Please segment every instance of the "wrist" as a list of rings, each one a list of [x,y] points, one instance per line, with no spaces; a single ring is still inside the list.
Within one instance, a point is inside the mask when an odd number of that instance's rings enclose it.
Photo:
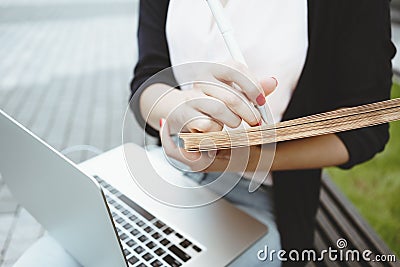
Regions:
[[[160,84],[154,84],[146,88],[142,93],[140,97],[140,110],[143,118],[149,125],[155,129],[159,130],[159,120],[162,118],[166,118],[172,109],[176,107],[180,102],[182,98],[181,91],[168,85],[159,83]]]

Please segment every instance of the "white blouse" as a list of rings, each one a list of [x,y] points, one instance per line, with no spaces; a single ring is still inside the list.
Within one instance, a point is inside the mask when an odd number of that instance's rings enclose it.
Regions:
[[[278,88],[266,99],[276,122],[280,121],[298,81],[304,65],[308,46],[307,15],[307,0],[228,0],[225,6],[226,14],[230,19],[235,30],[235,35],[250,70],[258,78],[275,76],[279,82]],[[172,65],[198,61],[223,62],[230,61],[231,57],[207,4],[206,0],[170,0],[166,27],[166,31]]]
[[[275,122],[280,121],[286,109],[301,74],[305,62],[308,45],[307,0],[222,0],[226,14],[231,21],[235,32],[235,36],[251,72],[260,79],[264,77],[275,77],[280,83],[273,93],[266,98]],[[218,62],[222,63],[232,59],[205,0],[170,0],[166,26],[166,32],[172,65],[200,61]]]

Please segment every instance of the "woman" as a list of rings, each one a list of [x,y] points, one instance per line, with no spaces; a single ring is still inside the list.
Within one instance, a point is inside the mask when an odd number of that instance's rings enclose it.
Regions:
[[[276,121],[291,119],[316,113],[388,99],[390,95],[391,79],[391,62],[395,49],[391,41],[389,6],[389,0],[352,1],[342,0],[320,1],[316,0],[232,1],[222,1],[226,12],[233,22],[237,38],[248,64],[248,68],[234,63],[230,65],[253,79],[255,86],[240,86],[247,101],[246,108],[238,101],[231,102],[205,85],[185,90],[169,90],[173,82],[166,80],[151,81],[142,86],[145,81],[159,71],[174,65],[194,61],[227,62],[230,58],[205,1],[171,0],[142,0],[140,4],[139,36],[139,60],[135,69],[135,76],[131,84],[133,99],[132,107],[138,120],[151,135],[158,136],[159,120],[166,117],[161,137],[166,153],[181,161],[185,160],[169,138],[168,132],[175,132],[183,126],[185,131],[210,131],[221,130],[222,126],[236,127],[241,119],[253,126],[259,124],[260,115],[248,103],[263,104],[265,96]],[[273,202],[268,202],[279,229],[281,245],[284,250],[312,248],[315,223],[315,214],[318,206],[321,172],[321,167],[336,166],[346,169],[370,159],[383,149],[388,139],[388,124],[346,132],[279,143],[271,167],[274,186],[262,186],[266,198],[273,195]],[[225,105],[215,113],[197,105],[194,100],[190,105],[183,105],[190,95],[200,95],[218,100]],[[250,161],[261,162],[258,172],[268,171],[268,164],[263,165],[259,155],[262,147],[252,147]],[[241,85],[236,75],[213,74],[215,78],[227,84],[235,83]],[[227,160],[218,156],[208,170],[223,171]],[[184,106],[184,116],[169,114],[175,106]],[[200,112],[206,119],[184,124]],[[160,105],[152,110],[155,99],[160,100]],[[304,265],[288,261],[287,265]],[[248,166],[247,171],[255,171],[254,167]]]

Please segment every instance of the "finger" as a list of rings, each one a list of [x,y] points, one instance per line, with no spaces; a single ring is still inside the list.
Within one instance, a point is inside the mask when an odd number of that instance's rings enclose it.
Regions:
[[[207,117],[203,114],[199,112],[200,116],[199,116],[188,123],[186,127],[191,132],[217,132],[222,130],[224,125],[216,121],[211,118]]]
[[[222,82],[229,83],[234,83],[238,85],[240,89],[247,97],[253,104],[261,105],[265,105],[265,95],[260,83],[258,82],[256,78],[252,76],[247,67],[239,63],[235,62],[228,65],[216,65],[213,70],[213,74],[216,79]]]
[[[249,100],[240,92],[231,90],[228,88],[217,86],[202,86],[201,89],[207,95],[220,100],[234,113],[242,119],[247,123],[252,126],[260,125],[261,120],[261,116],[259,112]]]
[[[210,96],[204,95],[205,96],[197,99],[192,103],[193,107],[202,113],[207,115],[213,119],[216,120],[224,125],[227,125],[228,127],[235,128],[239,127],[241,123],[241,118],[225,105],[225,103],[218,99]]]
[[[160,122],[160,131],[159,133],[160,137],[164,150],[165,154],[169,157],[173,158],[185,164],[187,164],[200,158],[201,154],[197,152],[198,153],[187,152],[184,150],[176,146],[175,142],[173,140],[170,135],[170,131],[167,123],[165,119],[161,119]]]
[[[188,152],[181,148],[177,147],[170,135],[169,127],[168,126],[166,120],[162,119],[160,122],[161,129],[160,130],[160,136],[164,151],[167,156],[181,162],[186,165],[190,167],[192,171],[203,171],[207,169],[212,163],[214,159],[213,153],[210,154],[197,152]]]
[[[270,94],[277,88],[278,84],[278,80],[274,77],[268,77],[270,78],[265,78],[260,81],[262,82],[260,82],[265,95],[266,96],[268,96]]]
[[[223,124],[211,118],[207,115],[197,110],[193,105],[194,100],[189,100],[186,107],[183,109],[176,109],[168,115],[169,128],[170,132],[174,133],[183,132],[208,132],[221,131],[223,128]]]
[[[185,109],[175,109],[174,112],[178,112],[173,116],[169,115],[169,117],[180,117],[179,121],[183,122],[185,125],[180,125],[181,129],[178,129],[178,132],[185,130],[191,132],[209,132],[220,131],[223,129],[224,123],[212,118],[204,112],[202,112],[197,108],[202,105],[206,105],[208,103],[204,103],[208,97],[198,87],[197,83],[193,85],[196,90],[190,93],[186,100],[185,105]],[[197,103],[200,101],[202,103]]]

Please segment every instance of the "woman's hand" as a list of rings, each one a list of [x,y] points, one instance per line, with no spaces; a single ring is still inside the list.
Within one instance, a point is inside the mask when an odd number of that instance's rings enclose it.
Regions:
[[[163,88],[164,95],[160,95],[158,102],[151,111],[148,102],[158,94],[156,88],[149,88],[144,91],[141,100],[141,104],[142,114],[149,114],[149,124],[155,128],[158,128],[158,122],[159,118],[166,118],[170,126],[171,133],[175,133],[183,131],[190,132],[201,132],[220,131],[225,126],[232,128],[240,126],[242,120],[251,126],[261,125],[261,115],[254,105],[265,105],[265,96],[269,95],[277,86],[277,81],[273,78],[268,78],[258,81],[251,75],[247,68],[240,64],[236,63],[231,63],[228,65],[217,64],[208,70],[211,78],[205,82],[197,82],[193,84],[191,89],[185,90],[180,90],[174,89],[165,94],[165,88]]]
[[[272,171],[292,170],[315,169],[340,165],[349,161],[349,154],[345,146],[336,134],[331,134],[278,143],[271,158],[271,152],[270,148],[264,149],[260,146],[255,146],[216,151],[202,152],[188,152],[182,148],[176,146],[170,135],[169,127],[165,120],[162,120],[160,134],[165,154],[169,157],[173,158],[187,165],[192,171],[205,172],[252,172],[261,171],[265,172]]]
[[[166,120],[162,119],[160,122],[161,129],[160,130],[160,136],[166,156],[174,159],[186,165],[191,171],[202,172],[241,172],[250,171],[254,172],[257,168],[259,164],[261,153],[260,146],[256,146],[223,150],[203,152],[188,152],[182,148],[179,148],[171,137],[169,126]]]

